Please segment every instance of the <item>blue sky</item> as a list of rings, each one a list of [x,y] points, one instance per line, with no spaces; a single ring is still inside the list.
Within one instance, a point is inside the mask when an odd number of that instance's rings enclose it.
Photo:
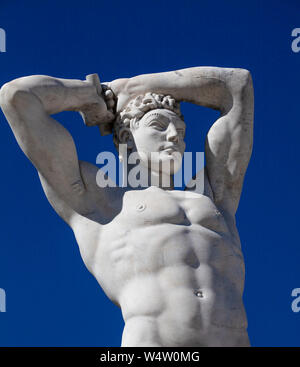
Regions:
[[[300,346],[300,313],[291,312],[292,289],[300,287],[299,198],[299,143],[300,123],[299,114],[300,54],[291,50],[292,30],[300,26],[300,4],[297,0],[264,2],[255,0],[246,2],[234,1],[128,1],[29,1],[0,0],[0,28],[5,29],[7,37],[7,53],[0,53],[0,85],[17,77],[33,74],[43,74],[60,77],[84,79],[86,74],[97,72],[102,81],[148,73],[172,70],[194,66],[242,67],[251,70],[255,91],[255,121],[253,154],[246,177],[237,219],[246,265],[246,277],[244,299],[248,317],[250,342],[255,346]],[[50,207],[43,193],[35,170],[20,150],[2,113],[0,113],[1,201],[0,288],[5,289],[7,296],[7,313],[0,313],[0,346],[120,346],[123,322],[119,309],[110,302],[83,264],[72,232]],[[77,113],[65,112],[56,117],[71,131],[77,145],[80,159],[95,162],[98,153],[105,150],[114,151],[110,136],[100,137],[96,128],[86,128]],[[217,117],[216,111],[185,104],[183,110],[187,124],[187,151],[202,151],[207,130]]]

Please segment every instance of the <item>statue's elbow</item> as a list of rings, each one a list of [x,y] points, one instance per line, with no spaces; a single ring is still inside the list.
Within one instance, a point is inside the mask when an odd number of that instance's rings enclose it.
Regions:
[[[14,80],[3,85],[0,90],[0,104],[2,108],[7,105],[12,105],[15,101],[17,97],[19,89],[16,86]]]
[[[18,106],[22,105],[22,104],[24,100],[24,96],[28,94],[28,92],[23,86],[19,79],[18,80],[14,80],[3,85],[0,90],[0,105],[3,110],[7,108],[18,108]]]
[[[7,83],[3,85],[0,90],[0,105],[2,109],[11,99],[12,101],[12,96],[10,83]]]
[[[254,96],[253,83],[251,73],[249,70],[245,69],[234,69],[233,73],[231,74],[232,78],[230,81],[230,86],[232,95],[235,100],[242,102],[243,105],[248,104],[246,105],[252,106],[254,102]]]
[[[245,88],[250,89],[248,88],[253,89],[253,83],[252,76],[250,71],[246,69],[238,68],[240,69],[236,69],[235,76],[236,82],[239,86],[241,90],[244,90]]]

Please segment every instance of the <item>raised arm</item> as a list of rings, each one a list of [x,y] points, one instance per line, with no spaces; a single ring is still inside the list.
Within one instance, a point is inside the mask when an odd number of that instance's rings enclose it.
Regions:
[[[118,97],[118,110],[122,109],[132,97],[151,91],[164,94],[169,94],[179,101],[184,101],[215,109],[220,111],[221,116],[214,124],[207,135],[205,152],[206,156],[206,166],[209,180],[213,191],[215,203],[222,209],[233,215],[237,209],[241,192],[244,176],[252,152],[253,94],[252,82],[250,73],[244,69],[236,69],[212,67],[195,67],[170,72],[142,75],[128,79],[117,80],[109,84]]]
[[[0,92],[0,104],[20,147],[38,170],[45,192],[50,202],[63,218],[68,221],[67,217],[72,211],[86,216],[94,210],[95,201],[89,192],[87,183],[83,177],[82,170],[78,161],[77,154],[73,139],[67,130],[49,115],[68,110],[81,111],[89,125],[98,124],[102,121],[109,121],[112,117],[108,112],[104,99],[98,95],[95,85],[89,81],[59,79],[46,76],[30,76],[17,79],[4,85]]]

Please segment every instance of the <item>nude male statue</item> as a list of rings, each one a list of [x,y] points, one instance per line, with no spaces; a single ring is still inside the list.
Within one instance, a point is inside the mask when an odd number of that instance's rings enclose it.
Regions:
[[[52,206],[73,230],[84,262],[89,270],[96,278],[108,297],[121,308],[125,324],[121,342],[123,347],[248,346],[247,321],[242,299],[244,283],[244,263],[235,219],[244,177],[252,149],[253,95],[251,76],[247,70],[212,67],[196,67],[169,72],[142,75],[126,79],[119,79],[102,85],[103,90],[90,78],[84,81],[59,79],[46,76],[32,76],[16,79],[4,85],[0,92],[1,106],[20,147],[37,169],[45,193]],[[158,152],[160,161],[169,160],[176,151],[183,155],[185,127],[178,105],[182,101],[219,110],[221,115],[208,132],[205,150],[206,162],[203,193],[174,190],[172,186],[163,188],[160,181],[146,188],[120,187],[99,187],[96,182],[97,166],[78,160],[73,140],[68,131],[50,115],[66,110],[79,111],[88,125],[97,125],[106,129],[114,123],[114,139],[116,144],[127,144],[129,152],[143,152],[147,160],[151,152]],[[162,176],[167,173],[155,163],[150,169],[150,175]],[[179,168],[175,163],[171,175]]]

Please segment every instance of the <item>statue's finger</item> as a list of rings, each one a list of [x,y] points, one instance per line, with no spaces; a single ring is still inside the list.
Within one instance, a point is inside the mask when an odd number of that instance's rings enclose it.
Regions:
[[[108,99],[113,99],[114,96],[112,91],[108,89],[108,90],[105,91],[105,97]]]

